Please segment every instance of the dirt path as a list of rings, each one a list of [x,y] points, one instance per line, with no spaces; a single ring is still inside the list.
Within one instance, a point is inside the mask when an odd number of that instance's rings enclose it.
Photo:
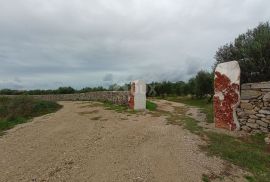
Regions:
[[[226,171],[232,175],[225,177],[223,181],[244,181],[240,177],[244,173],[239,169],[229,165],[225,162],[215,157],[209,157],[199,150],[198,145],[204,144],[199,137],[190,133],[179,126],[167,125],[166,117],[155,117],[150,114],[144,113],[135,114],[123,113],[119,113],[110,110],[106,110],[102,107],[94,103],[80,102],[60,102],[65,107],[56,113],[37,118],[32,122],[18,126],[0,138],[0,181],[74,181],[113,182],[176,182],[189,181],[196,182],[201,181],[203,174],[220,174]],[[184,107],[180,104],[166,101],[161,101],[158,105],[160,109],[173,111],[172,105],[178,107]]]

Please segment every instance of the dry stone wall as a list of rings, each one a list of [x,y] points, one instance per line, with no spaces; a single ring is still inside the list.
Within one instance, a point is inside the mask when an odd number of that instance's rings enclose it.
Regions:
[[[100,91],[98,92],[90,92],[84,93],[70,94],[66,94],[46,95],[30,95],[33,97],[37,99],[47,100],[52,101],[107,101],[111,102],[115,104],[126,105],[128,105],[128,100],[129,92],[127,91]],[[15,97],[13,96],[7,96],[10,97]]]
[[[237,112],[238,120],[240,124],[240,128],[245,131],[254,133],[263,132],[267,133],[270,132],[270,80],[269,82],[251,83],[243,84],[241,87],[241,99],[240,106],[237,110]]]

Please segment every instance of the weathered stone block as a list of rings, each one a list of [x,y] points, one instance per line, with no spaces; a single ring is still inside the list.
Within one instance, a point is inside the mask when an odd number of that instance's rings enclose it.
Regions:
[[[263,114],[270,115],[270,111],[268,110],[260,110],[259,113]]]
[[[261,119],[262,121],[266,123],[270,124],[270,119],[262,118]]]
[[[248,116],[248,114],[243,111],[239,112],[237,112],[237,116],[240,118],[247,118]]]
[[[241,90],[250,90],[251,88],[251,83],[246,83],[241,85]]]
[[[248,119],[247,122],[251,123],[255,123],[257,121],[254,119]]]
[[[252,115],[256,114],[256,111],[252,110],[246,110],[245,108],[244,112],[249,115]]]
[[[260,127],[260,130],[264,133],[268,133],[269,131],[269,129],[268,128]]]
[[[261,131],[260,129],[253,129],[251,132],[252,135],[254,135],[262,132]]]
[[[256,90],[241,90],[241,99],[245,100],[250,99],[258,98],[261,94],[261,92]]]
[[[241,100],[240,106],[241,108],[250,110],[253,109],[253,105],[251,103],[243,102]]]
[[[259,83],[252,83],[251,86],[252,89],[269,89],[270,87],[270,82],[261,82]]]
[[[265,118],[266,116],[263,114],[256,114],[257,117]]]
[[[256,129],[260,126],[256,123],[247,123],[246,125],[251,128]]]
[[[251,128],[245,125],[246,126],[242,126],[241,129],[247,132],[250,132],[251,130]]]
[[[246,123],[247,121],[247,119],[239,119],[237,120],[241,123]]]
[[[266,144],[268,144],[269,146],[270,142],[270,136],[266,137],[265,136],[265,140],[264,138]]]
[[[255,115],[250,115],[249,117],[253,119],[257,119],[259,118]]]
[[[257,121],[255,122],[261,126],[265,127],[266,129],[268,127],[268,123],[266,123],[260,120],[255,120]]]
[[[270,92],[268,93],[263,96],[263,100],[266,101],[270,101]]]
[[[261,89],[261,91],[266,92],[270,92],[270,89]]]
[[[240,93],[239,95],[240,87],[240,69],[239,65],[237,61],[233,61],[229,62],[223,63],[217,65],[215,72],[215,84],[214,82],[215,90],[214,100],[215,120],[215,126],[220,128],[224,128],[230,130],[240,129],[240,126],[238,120],[237,121],[236,108],[238,107],[240,100]]]

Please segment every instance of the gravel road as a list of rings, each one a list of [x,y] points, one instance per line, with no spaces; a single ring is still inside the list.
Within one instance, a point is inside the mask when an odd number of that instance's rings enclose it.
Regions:
[[[180,126],[168,125],[165,116],[156,117],[146,112],[131,114],[127,112],[121,113],[112,110],[108,110],[96,103],[84,102],[60,102],[64,107],[59,111],[55,113],[36,118],[31,122],[20,125],[12,129],[5,135],[0,138],[0,181],[53,181],[57,182],[62,181],[76,181],[81,182],[85,181],[100,182],[200,182],[203,174],[213,175],[226,174],[230,175],[224,177],[223,181],[243,181],[242,177],[244,173],[241,169],[231,165],[216,157],[210,157],[200,150],[198,146],[205,144],[199,137],[184,129]],[[158,104],[159,108],[170,111],[172,106],[184,107],[183,105],[166,101],[160,101]]]

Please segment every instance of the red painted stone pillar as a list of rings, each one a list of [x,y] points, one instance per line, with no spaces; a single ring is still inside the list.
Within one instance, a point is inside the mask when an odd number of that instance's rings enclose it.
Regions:
[[[231,130],[239,129],[239,124],[237,119],[236,110],[240,102],[240,69],[239,65],[237,61],[233,61],[229,62],[223,63],[217,65],[215,72],[214,91],[215,89],[214,102],[214,114],[215,126],[219,128],[223,128]]]
[[[144,81],[142,80],[136,80],[131,82],[131,89],[129,95],[129,100],[128,98],[129,103],[129,107],[134,110],[145,110],[146,108],[146,85]]]

